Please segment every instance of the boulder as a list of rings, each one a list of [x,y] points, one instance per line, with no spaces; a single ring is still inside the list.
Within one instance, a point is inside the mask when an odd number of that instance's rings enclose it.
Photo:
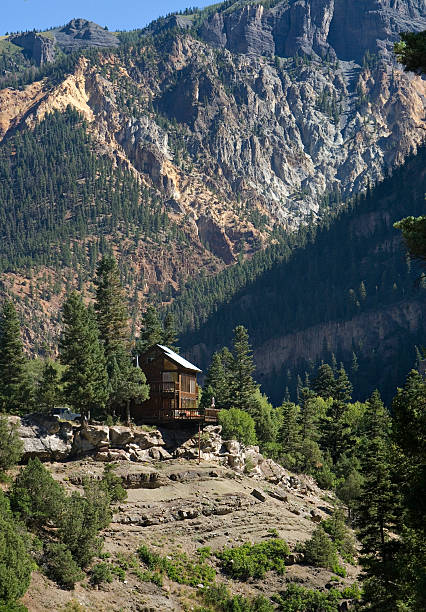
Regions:
[[[19,428],[18,432],[24,444],[23,455],[23,461],[27,460],[31,458],[37,457],[41,460],[62,460],[67,458],[71,453],[72,448],[73,428],[70,422],[61,422],[55,417],[34,414],[25,416],[21,419],[18,417],[8,417],[9,422],[17,424]]]
[[[157,446],[164,446],[164,441],[160,432],[157,430],[150,432],[141,430],[134,432],[133,442],[142,450],[148,449]]]
[[[94,447],[109,446],[109,426],[88,425],[80,430],[81,437],[91,444]]]
[[[266,500],[266,494],[258,489],[253,489],[251,493],[251,495],[257,499],[262,502],[265,502]]]
[[[223,442],[224,446],[230,454],[234,455],[238,455],[241,451],[241,445],[238,441],[234,440],[227,440]]]
[[[128,427],[120,426],[109,427],[109,435],[110,445],[113,447],[123,447],[133,442],[134,438],[134,434],[132,430]]]
[[[227,462],[230,467],[235,470],[239,471],[243,471],[245,467],[245,462],[243,458],[240,454],[229,454],[227,457]]]

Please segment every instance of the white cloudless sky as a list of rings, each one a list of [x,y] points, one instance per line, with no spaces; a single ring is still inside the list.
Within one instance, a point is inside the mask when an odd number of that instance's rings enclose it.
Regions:
[[[102,26],[108,26],[109,30],[126,30],[144,27],[150,22],[160,16],[194,6],[201,8],[213,4],[216,0],[0,0],[0,35],[10,32],[30,30],[34,29],[41,30],[65,24],[73,18],[84,18],[95,22]]]

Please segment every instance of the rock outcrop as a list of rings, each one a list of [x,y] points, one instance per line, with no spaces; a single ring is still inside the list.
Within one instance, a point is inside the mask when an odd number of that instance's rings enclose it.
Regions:
[[[53,38],[50,38],[44,35],[33,32],[27,32],[27,33],[16,35],[10,38],[11,42],[16,45],[23,48],[27,54],[31,57],[38,66],[55,60],[55,42]]]
[[[9,417],[10,421],[19,424],[18,432],[24,443],[23,461],[36,457],[43,461],[58,461],[72,458],[76,459],[88,456],[99,462],[122,461],[151,464],[155,462],[173,459],[184,459],[191,460],[199,458],[204,462],[215,462],[219,465],[227,467],[238,473],[247,473],[251,478],[264,480],[275,485],[279,485],[287,490],[308,490],[314,486],[312,479],[305,477],[296,477],[270,459],[266,459],[259,451],[259,446],[246,446],[235,440],[223,440],[221,434],[222,426],[205,426],[199,438],[198,431],[171,429],[97,425],[87,425],[83,427],[77,424],[38,414],[34,414],[23,417]],[[129,488],[155,488],[161,485],[161,478],[158,473],[150,469],[145,473],[134,476],[130,467],[123,476],[124,484]],[[197,471],[184,469],[169,474],[168,478],[176,482],[188,482],[201,477]],[[217,473],[212,471],[208,477],[217,477]]]

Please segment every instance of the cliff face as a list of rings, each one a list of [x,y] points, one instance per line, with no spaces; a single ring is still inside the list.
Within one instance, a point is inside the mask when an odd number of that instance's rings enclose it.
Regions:
[[[264,3],[228,2],[209,12],[186,16],[173,16],[127,43],[80,59],[61,79],[43,79],[27,85],[25,91],[10,88],[0,91],[0,138],[6,141],[21,128],[30,129],[55,109],[63,113],[69,105],[83,114],[97,154],[109,157],[117,168],[129,168],[143,188],[152,188],[161,207],[187,235],[187,247],[152,249],[143,236],[135,244],[137,267],[146,270],[147,290],[176,290],[199,269],[211,274],[269,244],[275,227],[295,228],[308,217],[316,218],[323,203],[334,204],[382,178],[387,170],[401,164],[409,153],[415,153],[425,134],[426,83],[421,77],[405,74],[394,64],[389,50],[400,29],[426,29],[422,0],[363,0],[361,4],[353,0],[295,0]],[[85,46],[118,45],[117,37],[84,20],[74,20],[64,27],[51,34],[66,51]],[[117,237],[115,249],[122,252],[121,238]],[[79,241],[78,231],[72,240]]]
[[[398,39],[399,32],[410,30],[422,30],[425,26],[424,2],[420,0],[359,0],[291,0],[274,2],[270,8],[266,8],[260,3],[247,3],[235,2],[210,16],[202,25],[200,31],[202,37],[212,45],[226,48],[233,52],[260,55],[288,57],[299,53],[314,54],[324,57],[329,54],[342,60],[353,60],[361,63],[367,49],[371,52],[384,52],[388,55],[392,42]]]

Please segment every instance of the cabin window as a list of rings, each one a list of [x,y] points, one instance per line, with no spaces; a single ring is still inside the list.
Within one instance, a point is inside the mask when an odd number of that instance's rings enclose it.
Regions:
[[[196,392],[196,380],[195,376],[183,375],[182,376],[182,391],[186,393],[190,393],[195,394]]]
[[[165,382],[176,382],[177,380],[177,372],[162,372],[162,381]]]
[[[182,399],[182,404],[181,402],[182,409],[187,410],[196,410],[197,408],[197,402],[195,399],[183,398]]]

